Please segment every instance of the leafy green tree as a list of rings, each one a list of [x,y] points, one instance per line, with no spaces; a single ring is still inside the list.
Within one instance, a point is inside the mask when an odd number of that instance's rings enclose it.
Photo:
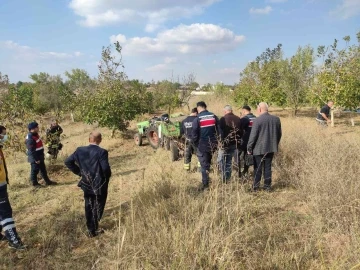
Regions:
[[[334,43],[328,47],[322,46],[318,47],[318,57],[323,59],[323,63],[320,71],[316,77],[316,83],[312,89],[310,96],[314,104],[322,104],[332,99],[337,107],[349,108],[353,109],[359,106],[360,102],[360,76],[360,31],[357,35],[358,39],[358,44],[349,46],[350,39],[349,35],[343,38],[347,45],[342,49],[338,49],[338,40],[335,39]]]
[[[66,71],[65,74],[66,78],[67,76],[67,80],[65,83],[73,92],[78,93],[83,91],[94,87],[95,83],[95,81],[89,76],[88,72],[82,69],[73,69],[70,72]]]
[[[307,100],[307,94],[312,85],[314,78],[315,74],[314,61],[314,50],[309,46],[304,47],[299,47],[295,55],[283,61],[281,76],[281,87],[286,97],[286,105],[292,108],[295,116],[297,113],[299,108],[305,104]]]
[[[116,130],[125,131],[130,123],[128,122],[134,119],[136,115],[147,112],[148,106],[142,106],[149,98],[145,85],[135,82],[129,83],[126,81],[127,77],[123,70],[124,68],[122,61],[120,43],[114,43],[117,54],[112,54],[112,46],[103,47],[99,67],[98,81],[96,87],[96,91],[86,91],[78,96],[80,101],[77,107],[79,114],[83,121],[90,123],[98,123],[99,126],[107,127],[113,130],[113,136]]]

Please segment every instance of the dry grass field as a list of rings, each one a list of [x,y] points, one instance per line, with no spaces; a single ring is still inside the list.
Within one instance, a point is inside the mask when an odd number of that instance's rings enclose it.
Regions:
[[[216,175],[212,174],[213,184],[211,190],[200,194],[196,188],[200,181],[200,174],[183,172],[181,161],[171,164],[168,151],[163,150],[153,151],[149,146],[135,147],[130,135],[110,139],[110,130],[100,129],[104,136],[102,147],[108,149],[113,172],[105,214],[101,226],[107,231],[98,238],[89,239],[84,235],[85,227],[82,192],[77,186],[78,178],[65,169],[62,161],[79,146],[87,144],[87,136],[94,127],[65,121],[62,124],[65,133],[64,148],[57,163],[48,167],[52,179],[59,182],[58,186],[34,190],[28,184],[29,167],[24,154],[7,152],[10,181],[9,192],[18,231],[29,248],[24,253],[8,250],[5,243],[1,243],[0,269],[218,269],[360,269],[360,127],[350,127],[346,118],[342,118],[335,128],[320,129],[315,123],[313,113],[308,117],[305,113],[296,118],[287,117],[287,113],[275,109],[273,113],[282,116],[283,132],[281,151],[274,162],[274,191],[270,193],[249,193],[250,182],[242,185],[235,177],[229,185],[221,184]],[[220,115],[223,102],[208,100],[209,109]]]

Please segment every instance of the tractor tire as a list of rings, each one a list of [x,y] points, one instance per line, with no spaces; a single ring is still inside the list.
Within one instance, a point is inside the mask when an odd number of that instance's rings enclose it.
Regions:
[[[176,142],[172,141],[170,143],[171,159],[172,162],[178,161],[180,157],[179,149]]]
[[[142,146],[142,135],[138,133],[137,132],[134,136],[134,141],[137,146]]]
[[[171,139],[167,137],[164,137],[164,146],[165,150],[169,151],[170,149],[170,143]]]
[[[158,149],[160,146],[160,139],[158,135],[158,128],[153,126],[149,128],[147,132],[147,138],[149,142],[149,143],[153,149]]]

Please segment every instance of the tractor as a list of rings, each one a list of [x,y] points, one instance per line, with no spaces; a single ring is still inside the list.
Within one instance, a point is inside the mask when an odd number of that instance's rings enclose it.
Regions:
[[[138,132],[134,136],[134,140],[136,145],[141,146],[144,138],[148,138],[147,139],[150,145],[153,149],[157,149],[163,147],[167,150],[171,150],[171,157],[172,161],[180,160],[179,159],[183,150],[183,139],[180,133],[180,128],[181,122],[185,117],[181,114],[173,114],[170,119],[169,114],[164,114],[159,117],[155,116],[149,120],[137,123]]]

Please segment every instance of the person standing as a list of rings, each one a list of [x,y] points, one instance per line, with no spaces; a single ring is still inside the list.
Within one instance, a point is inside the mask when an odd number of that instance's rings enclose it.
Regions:
[[[242,123],[244,127],[244,133],[242,139],[241,147],[241,151],[239,153],[239,159],[240,161],[240,156],[242,153],[244,164],[244,170],[240,173],[245,176],[248,172],[250,166],[248,165],[247,158],[248,154],[247,153],[247,146],[249,139],[254,120],[256,119],[256,116],[251,112],[251,108],[247,105],[242,107]]]
[[[222,149],[219,150],[218,160],[222,177],[222,181],[226,183],[230,180],[232,171],[232,161],[235,156],[236,158],[236,163],[239,164],[238,157],[236,154],[240,148],[241,144],[241,140],[244,132],[243,128],[242,121],[239,117],[233,114],[232,108],[229,104],[224,107],[224,116],[220,119],[219,124],[222,131],[223,136],[222,143],[223,141]]]
[[[193,123],[192,138],[197,148],[197,155],[201,165],[202,183],[199,189],[201,192],[209,187],[209,174],[213,155],[217,148],[218,144],[218,138],[222,138],[221,131],[219,125],[219,121],[218,117],[214,114],[208,111],[205,102],[201,101],[197,103],[198,116],[194,119]]]
[[[268,111],[268,104],[262,101],[258,106],[257,110],[259,115],[257,119],[254,121],[247,147],[248,154],[253,155],[254,163],[254,177],[253,190],[255,191],[259,190],[263,172],[264,170],[264,190],[271,191],[272,175],[272,161],[275,153],[278,152],[278,148],[282,135],[282,131],[280,118],[269,114]]]
[[[89,145],[84,147],[78,147],[75,152],[66,159],[65,164],[67,168],[75,174],[81,177],[81,179],[78,185],[84,192],[86,222],[88,231],[87,236],[90,237],[95,237],[104,231],[98,228],[98,224],[102,217],[107,199],[109,181],[111,176],[111,170],[108,159],[108,151],[99,146],[102,141],[102,135],[98,132],[92,132],[89,137]]]
[[[319,125],[326,126],[331,123],[331,119],[329,119],[330,115],[331,108],[332,108],[334,104],[333,101],[328,101],[328,103],[322,107],[318,114],[316,119]]]
[[[33,187],[42,187],[38,182],[37,178],[39,171],[46,185],[56,185],[56,182],[50,180],[48,176],[44,159],[45,160],[43,143],[39,135],[39,130],[38,123],[34,122],[30,122],[28,126],[29,133],[28,133],[26,138],[26,142],[28,157],[28,161],[31,165],[31,172],[30,177]]]
[[[190,171],[192,156],[194,154],[196,154],[196,148],[192,138],[192,126],[193,122],[197,116],[198,113],[197,108],[193,108],[190,115],[182,121],[180,128],[180,134],[185,136],[185,143],[184,164],[184,168],[186,171]],[[198,168],[200,168],[200,163],[198,160]]]
[[[9,183],[8,174],[5,158],[2,150],[3,146],[7,139],[6,130],[5,126],[0,126],[0,140],[2,144],[0,144],[0,237],[0,241],[8,241],[9,248],[19,250],[23,250],[27,248],[22,242],[17,232],[16,228],[15,223],[12,216],[12,210],[8,196],[7,187]],[[1,232],[4,231],[5,235],[4,236]]]
[[[63,130],[60,125],[59,125],[57,120],[53,119],[55,120],[52,120],[50,127],[46,132],[46,144],[48,147],[48,153],[56,158],[57,156],[58,150],[59,152],[62,148],[62,144],[60,142],[60,136],[63,132]]]

